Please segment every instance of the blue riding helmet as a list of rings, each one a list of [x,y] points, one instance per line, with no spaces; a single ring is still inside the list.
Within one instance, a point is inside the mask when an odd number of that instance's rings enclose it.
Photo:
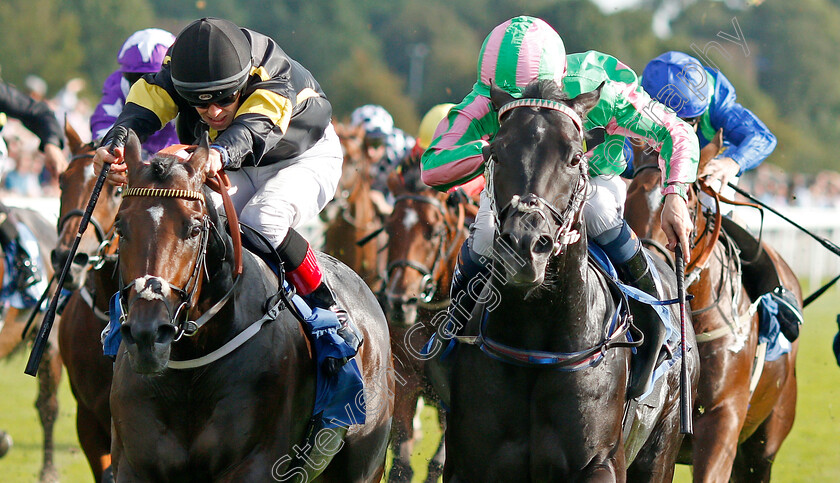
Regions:
[[[704,113],[710,104],[712,91],[705,70],[699,60],[681,52],[669,51],[651,60],[644,69],[642,76],[641,84],[645,91],[653,98],[673,109],[680,118],[687,119],[697,117]]]

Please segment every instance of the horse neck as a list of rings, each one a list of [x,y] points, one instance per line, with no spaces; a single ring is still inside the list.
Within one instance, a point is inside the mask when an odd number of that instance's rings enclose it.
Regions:
[[[499,307],[489,313],[488,336],[518,347],[526,347],[533,350],[568,351],[579,350],[582,341],[597,342],[602,335],[602,317],[593,308],[594,294],[603,289],[598,275],[588,265],[588,256],[585,233],[579,241],[568,247],[564,253],[551,258],[546,268],[546,280],[540,288],[529,291],[501,284],[499,277],[493,276],[494,287],[500,297]]]

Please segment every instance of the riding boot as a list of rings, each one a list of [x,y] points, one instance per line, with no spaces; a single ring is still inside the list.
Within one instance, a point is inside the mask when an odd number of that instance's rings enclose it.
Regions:
[[[771,298],[776,302],[777,308],[776,316],[779,323],[781,333],[791,342],[795,341],[798,338],[800,326],[803,322],[802,311],[799,301],[793,292],[785,289],[781,284],[769,293]]]
[[[630,299],[631,311],[634,315],[634,323],[644,334],[643,344],[638,348],[635,356],[628,389],[628,398],[636,398],[647,392],[651,382],[651,375],[658,364],[660,352],[666,336],[666,329],[653,307],[649,305]],[[640,248],[629,260],[617,267],[621,279],[626,283],[658,299],[660,298],[653,272],[646,255]]]
[[[465,240],[461,247],[454,272],[450,290],[450,305],[448,311],[448,321],[451,326],[448,331],[454,334],[459,334],[469,321],[486,281],[485,275],[489,272],[489,268],[474,259],[480,257],[469,249],[469,240]]]
[[[363,342],[362,334],[350,317],[346,310],[339,305],[333,292],[324,280],[314,252],[304,238],[295,231],[290,229],[288,234],[277,250],[280,255],[286,269],[287,280],[293,285],[297,293],[301,296],[313,307],[329,310],[336,314],[340,326],[336,332],[355,354]],[[350,357],[338,358],[326,357],[324,361],[324,369],[331,375],[336,374],[341,367],[348,362]]]
[[[742,282],[751,300],[755,301],[767,294],[777,304],[776,318],[779,324],[781,333],[791,342],[797,339],[799,334],[799,326],[803,323],[802,308],[794,293],[786,289],[783,284],[774,261],[754,236],[731,218],[723,217],[722,224],[724,231],[734,242],[740,251],[742,274]],[[760,324],[768,323],[761,319]]]

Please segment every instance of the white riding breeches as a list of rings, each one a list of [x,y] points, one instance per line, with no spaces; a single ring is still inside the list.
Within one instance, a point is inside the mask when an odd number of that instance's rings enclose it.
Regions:
[[[619,176],[596,176],[590,178],[590,183],[583,209],[588,237],[593,238],[623,223],[623,214],[626,197],[626,185]],[[470,226],[471,250],[479,255],[490,258],[492,254],[495,231],[494,219],[489,198],[485,189],[480,196],[480,206],[475,222]]]
[[[232,184],[229,194],[241,222],[250,226],[262,234],[276,247],[284,240],[289,228],[296,227],[314,218],[334,196],[342,173],[343,153],[339,139],[331,123],[326,129],[324,136],[309,149],[296,158],[293,163],[282,168],[277,164],[243,168],[226,172]],[[222,196],[214,192],[212,198],[217,209],[222,209]]]

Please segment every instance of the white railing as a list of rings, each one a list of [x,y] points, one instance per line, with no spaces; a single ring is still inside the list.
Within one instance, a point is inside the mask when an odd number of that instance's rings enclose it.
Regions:
[[[840,256],[834,254],[817,241],[778,216],[765,209],[763,239],[778,251],[803,282],[803,290],[807,293],[820,287],[822,281],[840,274]],[[840,209],[816,208],[775,208],[781,213],[818,236],[840,245]],[[740,207],[735,210],[737,218],[745,222],[752,232],[757,235],[761,215],[755,209]]]

